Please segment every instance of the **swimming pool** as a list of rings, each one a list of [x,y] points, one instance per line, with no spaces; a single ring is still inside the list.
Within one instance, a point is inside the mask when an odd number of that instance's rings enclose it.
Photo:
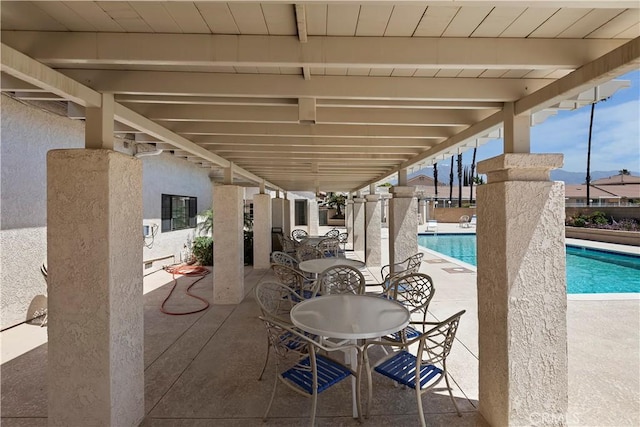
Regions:
[[[566,253],[567,293],[575,294],[594,293],[640,293],[640,256],[623,254],[600,250],[596,250],[572,245],[566,245]],[[472,234],[440,234],[438,235],[418,235],[418,244],[424,247],[476,266],[476,236]]]

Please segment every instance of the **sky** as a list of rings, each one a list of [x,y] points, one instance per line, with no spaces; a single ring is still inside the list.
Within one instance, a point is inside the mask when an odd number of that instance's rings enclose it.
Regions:
[[[619,90],[607,100],[596,104],[594,116],[592,139],[591,171],[615,171],[626,169],[636,172],[640,172],[640,71],[636,70],[618,77],[617,80],[630,80],[630,87]],[[559,111],[557,115],[549,117],[542,123],[531,128],[531,153],[564,153],[564,163],[563,170],[574,172],[586,172],[588,137],[591,106],[586,106],[577,110],[569,111]],[[493,157],[503,153],[502,139],[490,141],[477,149],[477,161]],[[463,164],[470,165],[472,161],[472,149],[463,153]],[[444,165],[450,163],[445,160],[438,163]]]

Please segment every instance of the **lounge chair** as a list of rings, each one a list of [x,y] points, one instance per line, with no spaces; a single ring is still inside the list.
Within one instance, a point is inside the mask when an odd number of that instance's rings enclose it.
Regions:
[[[469,228],[470,224],[469,225],[470,219],[468,215],[462,215],[459,220],[459,227],[462,228]]]
[[[469,223],[469,226],[471,226],[475,227],[477,223],[477,217],[474,213],[474,216],[473,214]]]
[[[437,220],[428,220],[427,223],[426,228],[426,232],[432,232],[437,233]]]

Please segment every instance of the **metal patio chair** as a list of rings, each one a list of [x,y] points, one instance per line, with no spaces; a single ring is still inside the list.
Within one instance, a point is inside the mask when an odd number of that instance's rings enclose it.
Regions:
[[[324,234],[326,235],[324,236],[328,237],[335,238],[339,236],[340,232],[338,229],[333,229]]]
[[[340,247],[340,243],[338,237],[329,237],[322,240],[316,245],[316,249],[323,253],[324,257],[336,257],[339,255]]]
[[[361,295],[365,293],[365,286],[366,280],[361,272],[355,267],[344,265],[338,265],[324,270],[319,276],[317,281],[314,287],[316,294],[330,294],[349,293]]]
[[[295,241],[300,242],[305,238],[308,237],[308,232],[302,229],[294,229],[291,234],[291,236]]]
[[[314,246],[302,244],[296,250],[296,257],[300,263],[307,260],[325,258],[324,253],[319,250]]]
[[[292,256],[284,252],[280,251],[274,251],[271,255],[271,259],[272,263],[287,266],[292,268],[297,269],[298,265],[298,260]]]
[[[294,305],[300,300],[300,296],[292,289],[282,283],[267,281],[256,284],[254,291],[255,296],[263,317],[275,319],[291,325],[289,314]],[[271,346],[269,340],[267,343],[267,351],[264,364],[258,379],[261,380],[264,374],[269,358]]]
[[[369,408],[373,397],[372,382],[372,370],[391,379],[395,382],[411,388],[415,390],[420,418],[421,426],[426,427],[423,408],[422,395],[436,386],[444,378],[448,392],[459,417],[461,414],[452,392],[446,364],[446,359],[450,352],[459,324],[460,318],[466,311],[462,310],[442,322],[424,322],[430,328],[411,340],[404,343],[391,343],[383,341],[371,341],[367,343],[363,354],[369,389],[369,393],[366,406],[366,416],[369,416]],[[395,349],[396,350],[378,360],[371,368],[367,351],[373,344]],[[419,345],[415,355],[411,352],[409,346]]]
[[[275,264],[271,264],[271,268],[279,282],[287,286],[295,291],[300,296],[301,300],[310,298],[314,296],[315,292],[314,284],[315,282],[307,277],[295,268],[284,265],[273,263]]]
[[[357,382],[356,393],[358,416],[362,418],[360,391],[360,376],[344,364],[327,356],[331,352],[348,352],[356,348],[359,360],[363,356],[360,348],[353,344],[329,347],[318,342],[311,336],[288,324],[272,318],[260,317],[266,327],[269,341],[276,357],[276,376],[270,401],[263,418],[266,421],[274,400],[278,383],[281,382],[301,395],[312,398],[310,426],[314,426],[317,406],[317,395],[350,376],[354,376]],[[286,371],[280,373],[281,365],[289,367]]]

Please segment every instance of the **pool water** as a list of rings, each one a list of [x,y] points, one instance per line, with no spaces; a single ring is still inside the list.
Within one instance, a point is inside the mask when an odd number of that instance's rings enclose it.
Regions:
[[[606,251],[567,245],[566,252],[567,293],[575,294],[590,293],[640,293],[640,256],[615,253]],[[472,234],[441,234],[439,235],[418,235],[418,244],[422,246],[473,265],[477,265],[476,258],[476,236]]]

